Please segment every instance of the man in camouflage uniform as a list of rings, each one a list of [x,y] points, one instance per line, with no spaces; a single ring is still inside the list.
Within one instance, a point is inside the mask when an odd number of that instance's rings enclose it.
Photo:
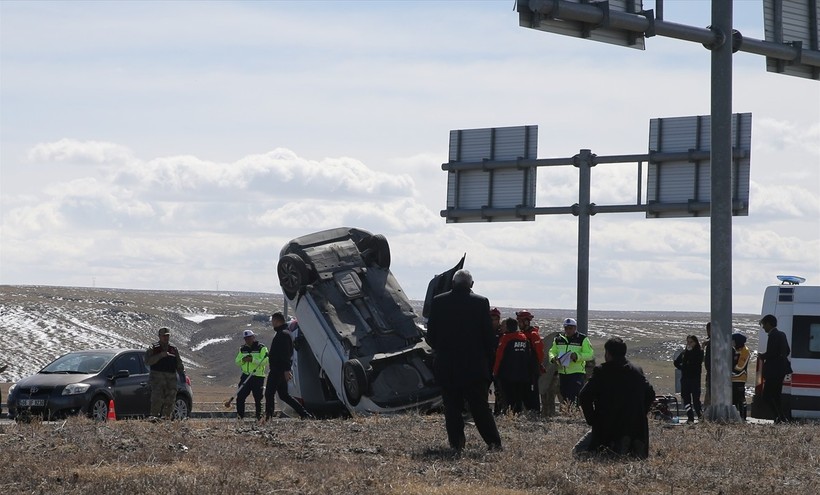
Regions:
[[[159,341],[153,344],[146,352],[145,360],[150,369],[149,381],[151,389],[151,416],[158,417],[172,418],[177,391],[177,373],[184,373],[184,367],[177,348],[169,344],[170,331],[167,327],[159,328]]]

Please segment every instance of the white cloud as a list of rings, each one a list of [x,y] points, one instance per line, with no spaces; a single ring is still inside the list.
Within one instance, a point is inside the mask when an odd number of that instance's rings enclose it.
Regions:
[[[36,162],[64,162],[80,164],[105,164],[112,165],[132,161],[132,151],[127,148],[113,143],[98,141],[81,141],[73,139],[65,138],[54,142],[36,144],[28,153],[29,160]]]
[[[767,219],[790,217],[798,217],[810,219],[816,219],[820,217],[820,194],[809,189],[814,184],[808,183],[782,184],[762,184],[752,181],[750,185],[750,208],[750,212]],[[820,182],[815,185],[820,186]]]

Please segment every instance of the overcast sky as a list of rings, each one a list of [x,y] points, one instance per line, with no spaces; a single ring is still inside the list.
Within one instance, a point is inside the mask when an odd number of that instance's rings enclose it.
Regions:
[[[444,207],[449,130],[538,124],[538,158],[569,157],[586,148],[599,155],[646,153],[651,118],[710,114],[710,55],[699,43],[648,37],[644,51],[521,28],[512,1],[300,2],[31,2],[0,0],[0,208],[0,283],[130,288],[280,292],[275,273],[279,250],[291,238],[332,227],[351,226],[386,235],[392,247],[392,270],[410,297],[422,300],[429,278],[454,264],[465,251],[476,289],[500,307],[576,308],[577,218],[570,215],[540,216],[535,222],[447,225],[439,213]],[[764,57],[740,52],[734,56],[733,111],[753,113],[750,215],[733,219],[733,311],[759,313],[763,290],[781,274],[801,275],[820,284],[820,85],[815,81],[766,72]],[[598,214],[591,219],[590,309],[709,311],[709,218],[647,219],[641,213]],[[637,165],[600,165],[592,170],[592,201],[600,205],[635,203]],[[552,167],[538,171],[537,206],[568,206],[578,201],[578,171],[572,167]],[[710,1],[666,1],[665,20],[700,27],[710,25]],[[748,37],[763,40],[762,1],[735,0],[735,27]]]

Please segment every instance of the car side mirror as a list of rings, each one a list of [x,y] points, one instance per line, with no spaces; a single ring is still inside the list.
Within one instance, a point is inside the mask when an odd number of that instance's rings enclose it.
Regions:
[[[118,371],[114,374],[113,379],[124,378],[126,378],[130,376],[130,372],[127,370],[123,369]]]

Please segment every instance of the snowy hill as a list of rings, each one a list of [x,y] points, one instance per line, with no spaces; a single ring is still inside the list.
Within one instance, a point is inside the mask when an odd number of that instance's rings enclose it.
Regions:
[[[172,329],[172,342],[180,348],[189,374],[202,377],[209,376],[220,382],[226,356],[231,367],[233,354],[241,343],[241,331],[249,327],[261,334],[263,342],[271,332],[268,321],[271,312],[282,309],[282,299],[280,295],[255,293],[193,291],[147,291],[116,289],[36,286],[0,286],[0,364],[6,362],[9,366],[1,381],[13,381],[33,373],[61,354],[74,350],[108,347],[143,348],[156,340],[157,330],[164,325]]]

